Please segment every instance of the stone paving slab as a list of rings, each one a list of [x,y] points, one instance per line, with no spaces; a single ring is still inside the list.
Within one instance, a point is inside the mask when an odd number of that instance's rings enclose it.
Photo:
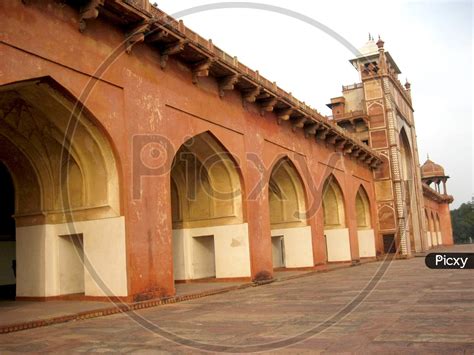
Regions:
[[[176,295],[170,299],[145,301],[139,303],[115,305],[111,302],[100,302],[64,300],[41,302],[15,301],[0,301],[0,333],[6,333],[72,321],[100,317],[132,310],[153,307],[160,305],[184,301],[253,286],[256,284],[248,282],[244,283],[232,282],[197,282],[181,283],[176,284]],[[341,264],[325,265],[316,267],[311,270],[288,270],[275,272],[273,282],[308,276],[318,272],[332,271],[342,267],[349,267],[351,264]]]
[[[105,302],[81,301],[75,301],[70,300],[66,301],[31,302],[27,301],[0,301],[0,327],[11,324],[42,320],[50,318],[61,317],[82,312],[106,308],[111,306],[111,303]]]
[[[320,325],[332,318],[363,290],[383,264],[377,262],[270,284],[260,287],[251,287],[190,301],[87,320],[56,325],[0,335],[0,352],[11,351],[68,351],[159,352],[170,353],[181,352],[230,351],[247,352],[252,350],[287,353],[341,353],[345,352],[368,353],[449,353],[474,354],[474,295],[473,270],[430,270],[425,267],[423,257],[406,260],[393,260],[382,279],[360,304],[331,326],[325,328]],[[450,251],[474,251],[474,245],[453,247]]]
[[[176,291],[176,295],[179,296],[194,294],[201,293],[201,292],[237,286],[243,284],[236,282],[212,282],[206,283],[194,282],[189,283],[181,283],[175,284]]]

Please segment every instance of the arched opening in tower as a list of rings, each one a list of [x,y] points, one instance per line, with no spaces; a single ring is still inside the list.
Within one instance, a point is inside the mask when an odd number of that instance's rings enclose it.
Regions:
[[[416,179],[414,169],[413,149],[406,131],[403,127],[399,135],[401,166],[402,190],[402,196],[404,209],[405,225],[398,229],[404,231],[408,235],[407,242],[409,241],[411,251],[421,250],[421,241],[419,216],[417,206],[417,200],[415,184]]]

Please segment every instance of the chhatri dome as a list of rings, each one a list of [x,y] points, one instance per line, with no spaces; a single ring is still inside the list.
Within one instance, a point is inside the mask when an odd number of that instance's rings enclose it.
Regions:
[[[441,165],[437,164],[432,161],[428,157],[424,164],[421,167],[421,176],[422,182],[429,186],[434,182],[434,190],[441,194],[441,190],[439,184],[442,183],[443,185],[443,194],[447,196],[446,183],[449,178],[445,173],[444,169]],[[452,201],[452,196],[448,196],[449,201]]]
[[[428,158],[425,163],[421,166],[421,172],[422,178],[441,177],[446,177],[444,170],[444,168],[440,165],[435,163]]]
[[[359,56],[369,56],[371,55],[378,54],[378,47],[373,37],[369,34],[369,39],[362,47],[358,49],[360,54]]]

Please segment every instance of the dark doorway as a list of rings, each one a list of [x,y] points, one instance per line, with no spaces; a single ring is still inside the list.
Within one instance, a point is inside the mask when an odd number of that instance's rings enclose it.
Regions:
[[[395,238],[394,234],[386,234],[388,235],[383,235],[383,239],[384,251],[385,254],[389,254],[396,253],[396,247]]]
[[[15,299],[16,289],[16,251],[15,222],[13,216],[15,209],[15,198],[13,181],[5,165],[0,162],[0,299]]]

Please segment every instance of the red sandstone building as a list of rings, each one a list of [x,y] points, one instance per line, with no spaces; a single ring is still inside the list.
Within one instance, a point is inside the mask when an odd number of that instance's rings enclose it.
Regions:
[[[71,2],[7,0],[0,4],[1,17],[0,108],[0,176],[4,192],[1,213],[0,281],[2,285],[16,284],[17,299],[46,298],[78,293],[90,297],[115,296],[129,301],[173,295],[175,282],[213,277],[225,280],[271,280],[274,268],[308,268],[332,262],[357,262],[395,252],[405,258],[436,246],[453,244],[449,208],[452,197],[446,194],[444,169],[428,160],[420,170],[410,85],[402,86],[396,76],[401,72],[381,40],[368,42],[351,62],[360,73],[361,83],[343,87],[342,96],[331,99],[332,118],[323,116],[198,35],[144,1],[96,0],[79,9]],[[12,260],[16,260],[16,276],[12,269]]]

